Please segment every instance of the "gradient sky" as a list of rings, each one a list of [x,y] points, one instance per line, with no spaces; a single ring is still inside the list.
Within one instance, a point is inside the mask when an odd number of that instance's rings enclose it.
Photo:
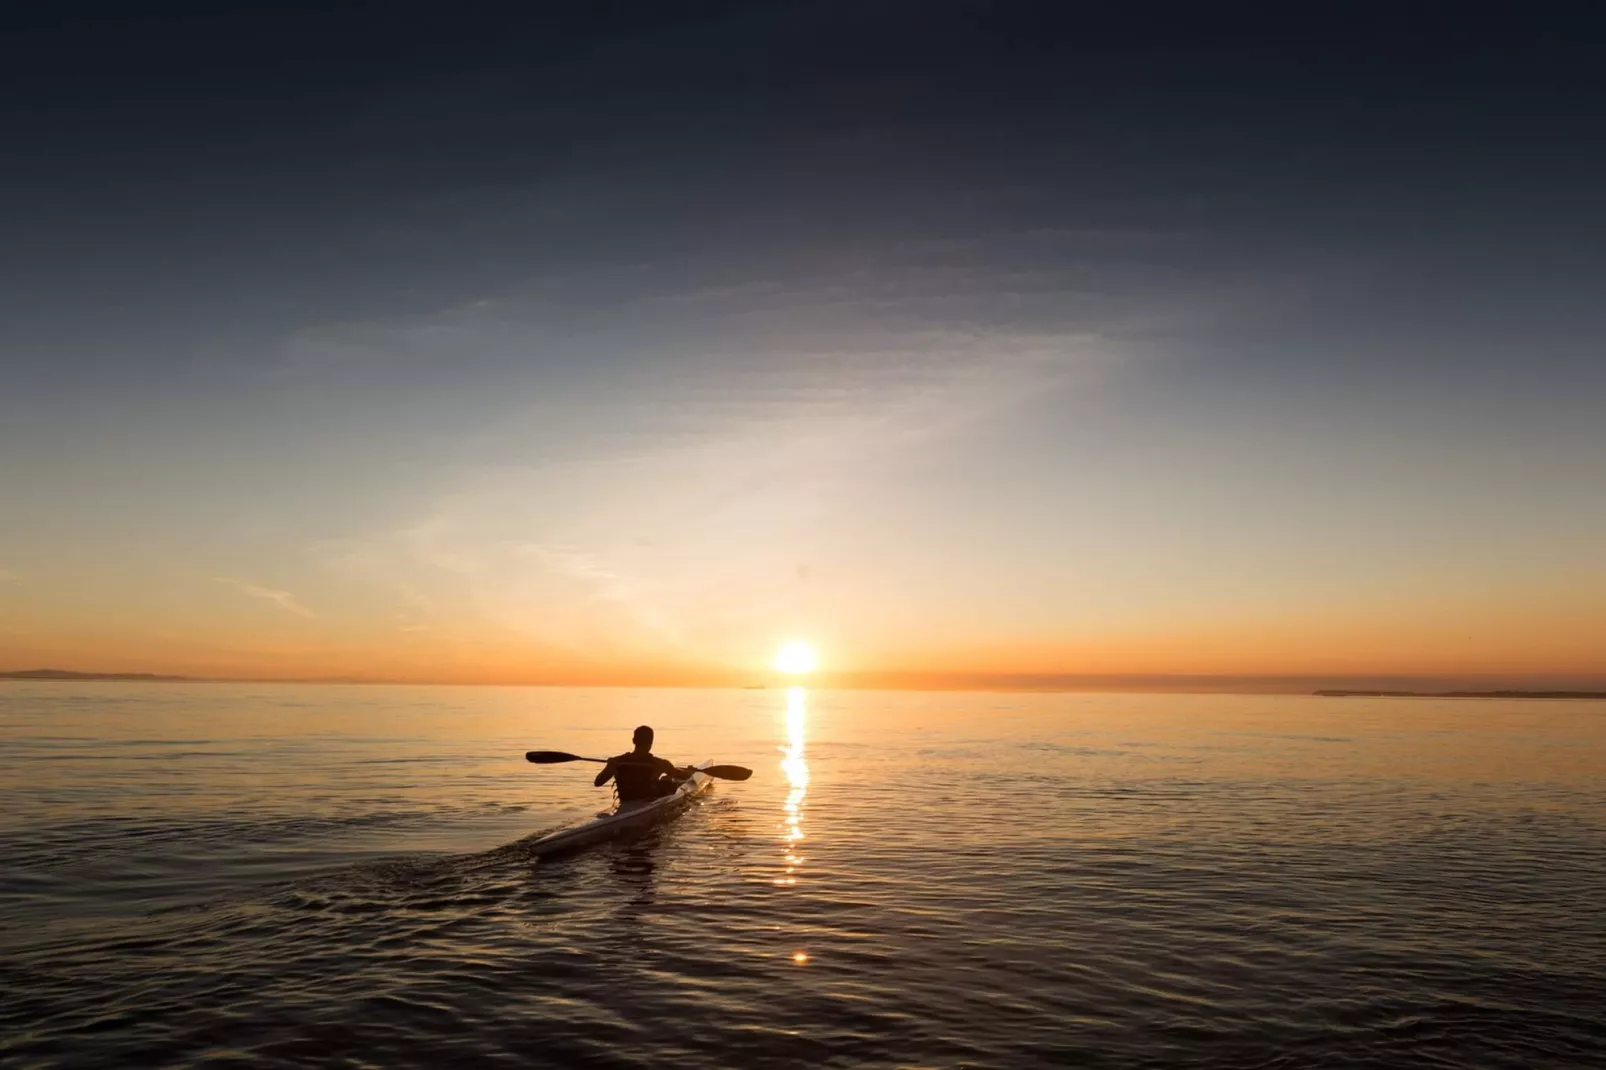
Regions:
[[[123,16],[50,6],[8,17],[0,81],[0,667],[488,681],[684,682],[746,678],[789,636],[812,638],[828,668],[850,673],[1422,675],[1606,681],[1606,93],[1600,20],[1514,5],[1500,18],[1457,4],[1332,5],[1326,13],[1214,6],[858,2],[284,7],[252,13],[157,3]]]

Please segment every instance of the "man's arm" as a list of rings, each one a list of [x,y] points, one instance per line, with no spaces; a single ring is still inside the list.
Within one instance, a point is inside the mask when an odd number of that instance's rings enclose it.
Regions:
[[[615,765],[614,760],[610,758],[594,779],[594,786],[600,787],[606,784],[615,774]]]
[[[675,780],[685,780],[694,774],[696,770],[693,766],[677,767],[666,759],[660,759],[662,772]]]

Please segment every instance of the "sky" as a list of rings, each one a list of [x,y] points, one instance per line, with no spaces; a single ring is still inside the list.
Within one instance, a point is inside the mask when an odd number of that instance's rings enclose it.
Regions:
[[[565,5],[43,6],[9,17],[0,73],[0,668],[503,683],[726,683],[758,680],[782,640],[811,641],[829,680],[926,686],[1090,679],[1418,679],[1606,683],[1606,75],[1598,61],[1601,17],[1540,4],[1481,14],[1462,4],[1275,6],[981,3],[674,3]]]

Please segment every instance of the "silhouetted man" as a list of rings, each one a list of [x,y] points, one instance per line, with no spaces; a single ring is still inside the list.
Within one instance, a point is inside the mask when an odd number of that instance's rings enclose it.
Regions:
[[[619,798],[622,803],[652,799],[672,794],[680,783],[695,772],[694,767],[677,768],[667,760],[655,756],[650,752],[655,733],[649,725],[635,728],[633,736],[634,750],[609,759],[595,779],[594,784],[601,787],[611,779],[616,779]]]

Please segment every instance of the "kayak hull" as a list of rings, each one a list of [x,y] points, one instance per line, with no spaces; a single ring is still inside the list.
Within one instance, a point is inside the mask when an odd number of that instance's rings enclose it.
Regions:
[[[624,834],[646,828],[668,819],[683,810],[691,800],[712,786],[713,778],[701,773],[696,773],[681,784],[674,794],[660,798],[624,804],[612,810],[600,812],[595,818],[582,824],[553,832],[534,841],[529,846],[529,852],[538,857],[578,849],[608,840]],[[711,764],[704,761],[699,767]]]

